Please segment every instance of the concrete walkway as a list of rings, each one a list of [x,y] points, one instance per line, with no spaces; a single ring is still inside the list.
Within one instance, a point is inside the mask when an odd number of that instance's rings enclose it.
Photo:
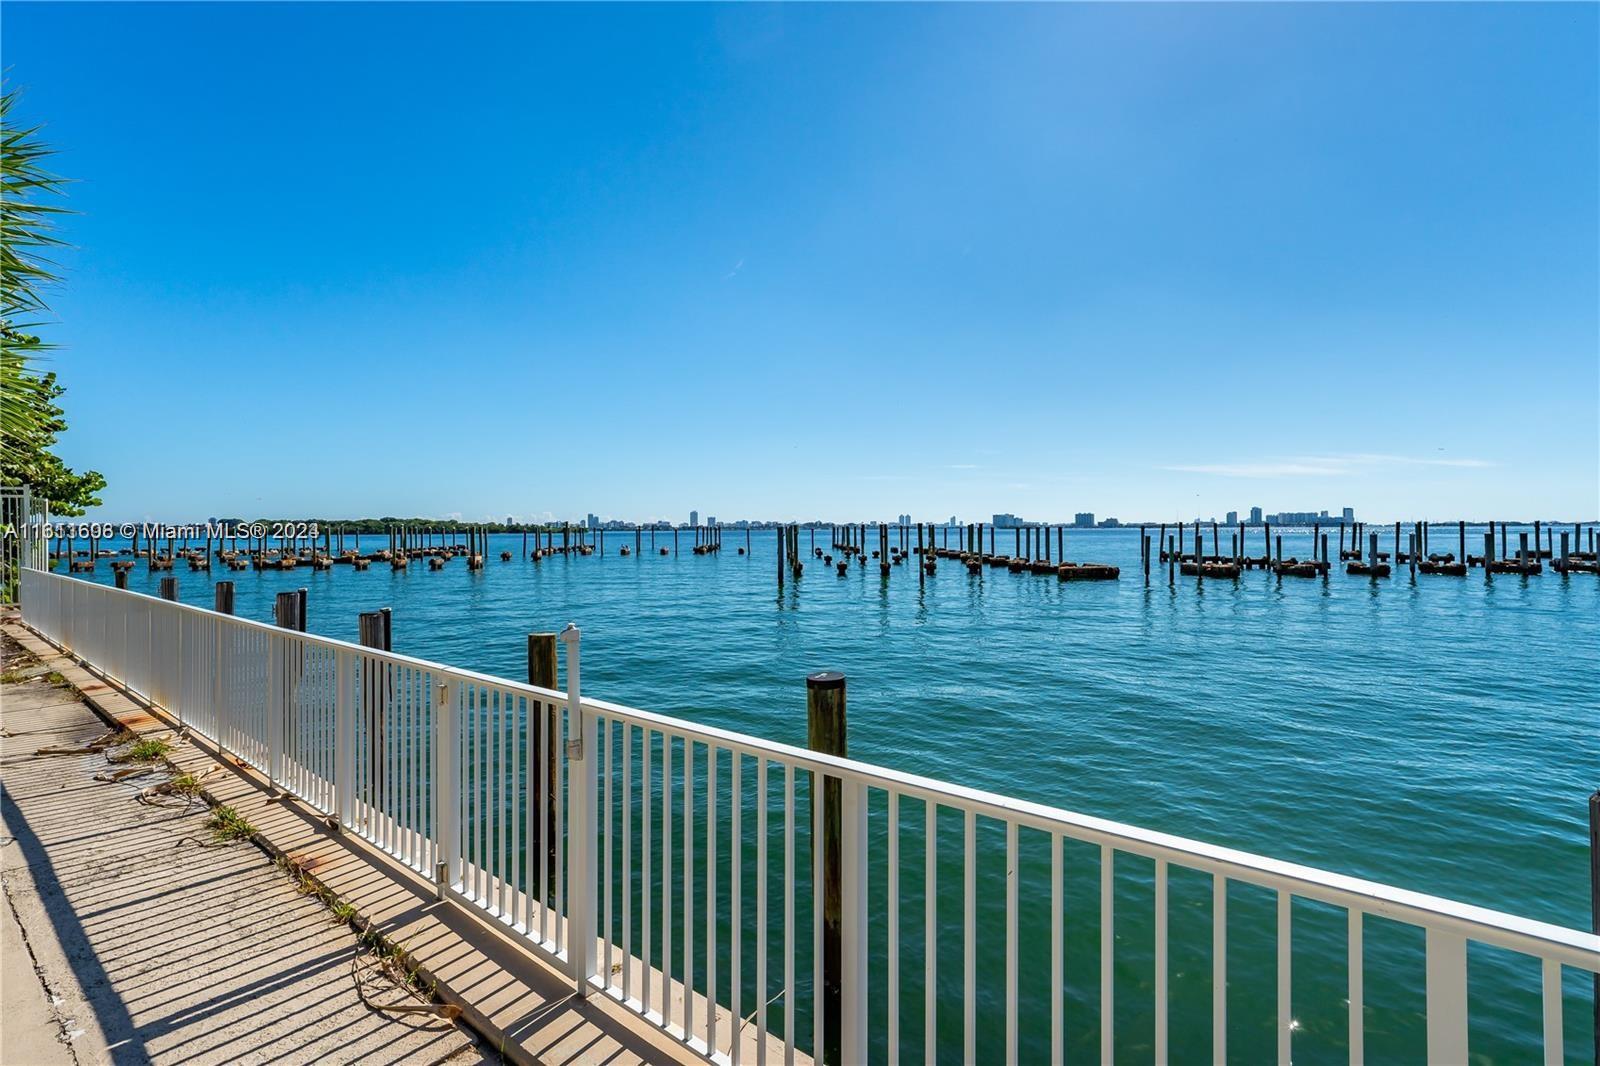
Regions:
[[[205,828],[206,806],[146,806],[136,799],[140,787],[162,776],[120,784],[94,780],[108,766],[106,754],[34,755],[40,746],[79,746],[107,731],[107,724],[72,690],[39,677],[0,685],[0,794],[3,961],[0,978],[0,1062],[13,1066],[103,1063],[466,1063],[499,1060],[481,1053],[469,1032],[433,1015],[375,1013],[358,997],[353,966],[362,952],[354,933],[249,842],[217,846]],[[6,668],[27,660],[10,637],[4,639]],[[20,672],[41,675],[51,666],[35,662]],[[382,1000],[404,999],[391,985]]]

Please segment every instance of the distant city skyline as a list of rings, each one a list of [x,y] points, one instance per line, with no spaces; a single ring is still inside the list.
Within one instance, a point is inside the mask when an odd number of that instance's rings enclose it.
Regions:
[[[108,477],[101,516],[165,518],[180,514],[555,516],[723,517],[1096,515],[1137,522],[1340,504],[1374,519],[1596,515],[1600,491],[1600,192],[1597,5],[936,5],[384,5],[378,40],[373,5],[17,5],[6,6],[6,61],[20,125],[42,124],[68,191],[45,337],[65,391],[64,461]],[[418,205],[417,129],[449,130],[449,206]],[[316,181],[284,184],[282,145],[313,164]]]
[[[1237,511],[1166,516],[1154,515],[1102,516],[1092,512],[1073,512],[1069,517],[1052,514],[1021,516],[1007,512],[969,516],[921,517],[904,512],[893,516],[871,514],[739,517],[725,520],[709,514],[702,525],[694,511],[687,520],[656,516],[628,517],[590,512],[577,516],[546,513],[474,517],[455,512],[440,514],[388,514],[396,524],[434,521],[491,527],[548,524],[609,531],[638,528],[663,530],[719,527],[734,529],[794,524],[814,526],[867,524],[952,526],[980,525],[1006,529],[1059,526],[1081,530],[1115,529],[1182,522],[1252,527],[1351,523],[1386,525],[1395,522],[1429,521],[1438,523],[1499,521],[1512,526],[1540,520],[1552,523],[1600,521],[1600,516],[1544,512],[1520,514],[1463,514],[1444,518],[1414,515],[1357,515],[1354,509],[1268,512],[1254,506],[1243,519]],[[288,517],[274,513],[215,513],[202,516],[187,512],[155,518],[108,514],[80,519],[56,519],[68,523],[214,523]],[[330,512],[303,517],[330,522],[386,520],[381,515]]]

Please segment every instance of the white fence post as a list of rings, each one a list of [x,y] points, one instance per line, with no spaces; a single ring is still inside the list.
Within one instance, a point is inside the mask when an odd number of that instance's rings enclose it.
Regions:
[[[435,696],[434,713],[435,736],[434,741],[435,760],[433,793],[434,807],[436,879],[441,880],[440,891],[445,892],[461,879],[460,815],[457,776],[460,754],[456,711],[458,686],[456,682],[447,678],[438,683]],[[533,802],[531,794],[526,802]],[[441,879],[439,866],[443,867]]]
[[[354,808],[354,727],[355,713],[352,688],[354,675],[353,656],[349,651],[340,650],[335,653],[335,712],[334,813],[338,824],[353,829],[356,824]]]
[[[224,703],[224,654],[226,625],[221,616],[214,614],[212,620],[212,642],[213,648],[211,665],[212,683],[212,721],[215,732],[214,738],[219,754],[226,754],[228,747],[227,709]]]
[[[585,997],[596,965],[594,912],[597,892],[595,789],[596,785],[595,750],[599,739],[593,716],[584,713],[581,706],[580,671],[580,630],[570,622],[559,636],[566,646],[568,743],[567,747],[568,777],[567,904],[568,912],[567,951],[578,996]]]
[[[177,720],[180,733],[189,725],[185,711],[186,684],[185,679],[189,665],[184,655],[185,634],[192,620],[183,612],[171,608],[173,627],[173,673],[172,688],[174,703],[170,710]]]
[[[60,586],[62,606],[58,609],[62,612],[63,623],[61,627],[61,644],[69,653],[75,651],[74,628],[73,623],[77,615],[76,602],[76,590],[73,583],[68,582]]]
[[[840,1035],[841,1063],[864,1063],[868,1061],[868,1040],[871,1027],[868,1017],[868,911],[867,804],[866,787],[859,779],[843,778],[841,791],[840,930],[841,954],[840,993],[841,1002]]]
[[[275,634],[267,636],[267,655],[266,702],[263,726],[267,734],[267,760],[265,769],[267,778],[269,795],[276,795],[283,720],[284,680],[282,676],[282,664],[285,658],[282,652],[282,639]]]
[[[1427,1041],[1427,1060],[1438,1063],[1467,1061],[1467,963],[1466,940],[1459,935],[1429,928],[1425,937],[1425,961]]]

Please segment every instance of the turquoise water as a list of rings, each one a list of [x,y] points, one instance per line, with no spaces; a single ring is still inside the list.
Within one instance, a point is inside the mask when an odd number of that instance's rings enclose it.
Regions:
[[[1252,571],[1236,582],[1140,575],[1137,531],[1068,532],[1067,558],[1122,565],[1121,581],[1078,584],[990,569],[971,577],[950,559],[922,586],[908,563],[884,581],[872,565],[839,577],[813,559],[802,578],[776,590],[773,533],[754,533],[751,556],[735,554],[745,537],[728,530],[721,555],[669,557],[615,554],[632,536],[608,536],[606,555],[500,563],[499,550],[521,551],[521,535],[496,536],[483,573],[455,561],[445,568],[223,573],[236,582],[237,614],[269,621],[274,592],[306,586],[311,631],[353,640],[358,611],[392,607],[395,650],[519,679],[525,676],[525,634],[582,626],[585,691],[598,697],[804,746],[806,673],[828,667],[849,676],[850,754],[867,761],[1576,927],[1589,922],[1586,798],[1600,780],[1600,580],[1593,575],[1411,577],[1403,566],[1390,578],[1289,579]],[[1295,1058],[1339,1062],[1344,1053],[1344,912],[1302,903],[1295,908]],[[1421,933],[1367,920],[1368,1060],[1415,1060],[1422,1046]],[[1273,1056],[1273,899],[1241,886],[1230,898],[1230,1051],[1237,1062]],[[1173,1060],[1210,1058],[1210,878],[1174,870],[1171,889]],[[1502,953],[1474,948],[1471,961],[1474,1058],[1523,1062],[1539,1051],[1538,966]],[[1150,864],[1118,858],[1118,1057],[1149,1057]],[[1095,1057],[1098,1025],[1097,853],[1068,849],[1068,1052]],[[920,804],[904,803],[903,824],[917,828],[902,877],[902,958],[921,958]],[[956,866],[942,879],[940,975],[950,1004],[960,1002],[960,881]],[[1002,944],[980,939],[980,1048],[999,1049]],[[1568,975],[1566,1013],[1569,1060],[1583,1061],[1590,1042],[1588,983]],[[902,1054],[921,1055],[920,962],[907,962]],[[1023,886],[1048,884],[1048,843],[1022,834]],[[985,823],[978,834],[983,879],[1003,877],[1003,833]],[[1048,937],[1023,938],[1023,974],[1049,974]],[[210,606],[211,576],[177,570],[183,601]],[[940,1017],[941,1048],[960,1054],[960,1017]],[[1032,928],[1049,930],[1043,902],[1024,891],[1023,911]],[[999,890],[982,896],[980,928],[998,928]],[[960,825],[940,825],[942,853],[960,855]],[[1047,1034],[1023,1033],[1025,1058],[1048,1052]],[[1310,533],[1288,533],[1284,554],[1309,555]],[[129,587],[154,593],[158,576],[136,567]],[[1024,980],[1024,1006],[1043,1004],[1043,982]],[[882,905],[882,849],[875,846],[874,901]],[[1435,532],[1433,551],[1455,550],[1454,530]],[[874,988],[873,1017],[883,1017],[882,986]],[[1482,531],[1468,530],[1469,551],[1481,551]],[[105,563],[91,579],[111,583]]]

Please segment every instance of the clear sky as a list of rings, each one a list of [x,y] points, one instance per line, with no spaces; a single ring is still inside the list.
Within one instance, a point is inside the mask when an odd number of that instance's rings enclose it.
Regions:
[[[687,517],[974,517],[1002,510],[1053,520],[1080,510],[1138,518],[1344,507],[1375,517],[1593,517],[1600,509],[1600,121],[1596,54],[1600,6],[1572,5],[795,6],[63,5],[5,2],[1,59],[74,184],[53,339],[72,423],[62,454],[110,478],[103,518],[174,518],[217,514]]]

